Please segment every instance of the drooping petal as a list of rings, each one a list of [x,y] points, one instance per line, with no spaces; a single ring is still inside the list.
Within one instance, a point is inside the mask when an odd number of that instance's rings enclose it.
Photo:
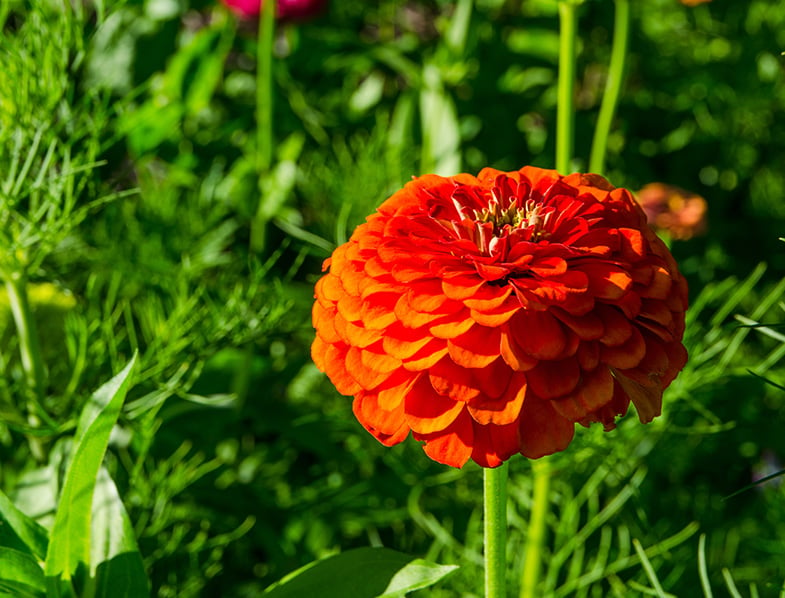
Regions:
[[[533,395],[524,404],[520,419],[520,433],[521,453],[528,458],[534,459],[565,450],[572,440],[574,433],[574,424],[560,416],[553,408],[550,401],[542,400]]]
[[[450,425],[465,408],[464,403],[439,394],[432,386],[429,378],[423,376],[419,378],[404,399],[406,421],[412,430],[420,434],[429,434],[442,431]]]
[[[438,462],[458,468],[462,467],[470,459],[473,449],[474,433],[471,418],[463,411],[449,427],[437,435],[433,435],[421,439],[425,440],[424,450],[429,457]]]

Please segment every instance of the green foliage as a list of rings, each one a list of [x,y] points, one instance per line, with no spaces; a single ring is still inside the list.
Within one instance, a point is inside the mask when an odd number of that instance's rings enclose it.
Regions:
[[[300,569],[266,590],[263,595],[270,598],[285,598],[319,594],[327,598],[339,598],[351,595],[360,598],[396,598],[404,596],[409,592],[428,587],[456,570],[457,565],[438,565],[384,548],[359,548],[329,557]]]
[[[333,2],[318,21],[277,27],[273,64],[273,164],[267,173],[258,172],[255,23],[239,21],[216,1],[129,1],[116,3],[0,2],[0,463],[0,595],[80,595],[187,597],[207,595],[256,596],[292,571],[301,572],[267,592],[272,597],[342,572],[341,582],[354,581],[384,554],[390,593],[445,597],[481,595],[482,538],[480,470],[449,471],[424,459],[412,442],[390,449],[375,444],[310,360],[312,288],[323,260],[377,205],[417,173],[553,165],[558,45],[556,1]],[[657,179],[701,193],[709,202],[709,234],[672,247],[692,287],[686,338],[691,360],[666,394],[662,418],[644,428],[629,415],[614,432],[580,431],[568,453],[551,457],[539,596],[777,595],[782,592],[785,525],[783,487],[776,478],[731,497],[756,479],[783,468],[785,395],[782,268],[784,119],[783,12],[774,1],[712,2],[689,9],[675,0],[631,3],[632,31],[626,78],[608,143],[607,169],[611,181],[634,189]],[[575,169],[585,168],[607,73],[613,26],[613,2],[580,2]],[[510,462],[508,576],[515,588],[521,576],[535,474],[524,459]],[[92,400],[92,391],[127,365],[136,354],[132,385],[119,377]]]

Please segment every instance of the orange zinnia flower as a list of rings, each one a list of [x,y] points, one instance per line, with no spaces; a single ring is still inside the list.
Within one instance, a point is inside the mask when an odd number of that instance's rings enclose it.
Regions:
[[[533,459],[565,449],[573,437],[575,423],[601,422],[609,430],[633,401],[643,423],[660,414],[662,393],[685,364],[687,356],[682,344],[688,288],[668,250],[647,225],[645,215],[627,190],[614,188],[601,176],[574,174],[563,178],[556,171],[526,167],[516,173],[485,169],[476,178],[463,173],[449,179],[429,174],[413,181],[386,200],[324,264],[327,273],[315,285],[313,360],[343,394],[354,396],[353,411],[364,427],[387,447],[403,441],[411,431],[432,459],[458,468],[471,459],[483,467],[496,467],[518,452]]]
[[[649,183],[635,194],[647,217],[649,224],[658,230],[665,231],[672,239],[681,240],[688,240],[694,236],[704,233],[706,229],[706,221],[707,203],[705,199],[698,195],[677,187],[660,183]]]

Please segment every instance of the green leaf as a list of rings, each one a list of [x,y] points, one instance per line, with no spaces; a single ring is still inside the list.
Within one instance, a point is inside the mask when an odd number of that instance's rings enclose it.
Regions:
[[[0,589],[13,589],[20,596],[45,596],[46,582],[43,571],[37,559],[29,554],[10,548],[0,547]]]
[[[42,561],[46,555],[48,540],[46,530],[32,519],[16,508],[6,495],[0,492],[0,546],[24,551]]]
[[[72,454],[59,501],[45,562],[45,574],[50,577],[63,576],[68,579],[76,570],[79,563],[90,564],[90,540],[92,505],[97,475],[107,448],[110,434],[117,420],[130,383],[130,375],[137,358],[136,354],[122,371],[96,391],[83,409],[76,432]]]
[[[90,575],[96,579],[96,598],[144,598],[150,595],[144,566],[136,541],[132,525],[115,485],[105,468],[99,470],[93,501],[91,547],[91,560]]]
[[[404,596],[406,593],[431,586],[457,569],[458,565],[441,565],[385,548],[358,548],[317,561],[297,570],[264,591],[265,598],[298,598],[304,596],[318,596],[322,598],[392,598]]]

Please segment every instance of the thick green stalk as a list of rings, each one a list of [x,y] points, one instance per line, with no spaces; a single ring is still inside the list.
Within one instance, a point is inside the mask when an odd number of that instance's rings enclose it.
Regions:
[[[541,568],[543,549],[545,543],[546,529],[546,520],[549,506],[548,499],[550,480],[550,469],[549,462],[543,458],[532,462],[533,486],[532,506],[527,534],[524,556],[524,566],[520,594],[520,598],[536,598]]]
[[[258,181],[259,201],[257,211],[251,226],[251,249],[258,252],[264,248],[266,220],[263,216],[263,183],[271,168],[273,156],[273,121],[272,65],[275,25],[276,0],[263,1],[260,12],[257,42],[256,112],[256,166]]]
[[[506,487],[508,467],[506,462],[496,468],[484,468],[484,536],[485,558],[485,598],[504,598],[506,594]]]
[[[559,64],[557,110],[556,153],[556,168],[561,174],[565,175],[569,173],[574,147],[574,123],[575,117],[574,96],[576,69],[577,15],[577,8],[573,1],[568,0],[559,2],[560,30]]]
[[[594,134],[589,166],[589,172],[603,174],[604,170],[607,147],[607,143],[618,102],[623,81],[628,45],[630,26],[630,11],[629,0],[615,0],[615,15],[613,41],[611,56],[606,86]]]

